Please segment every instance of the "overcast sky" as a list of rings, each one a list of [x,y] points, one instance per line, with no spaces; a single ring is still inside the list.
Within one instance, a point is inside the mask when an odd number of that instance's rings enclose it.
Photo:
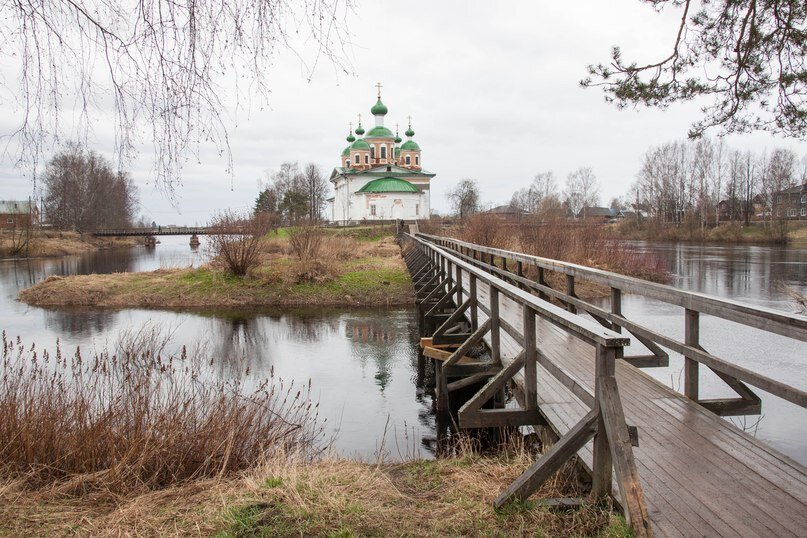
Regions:
[[[367,126],[373,123],[368,109],[375,103],[375,82],[383,83],[382,98],[389,109],[385,125],[401,124],[402,133],[410,113],[425,168],[437,174],[432,183],[432,207],[441,212],[449,211],[445,193],[461,178],[476,178],[485,204],[507,203],[514,190],[527,186],[536,173],[552,170],[561,184],[570,170],[589,165],[599,180],[602,203],[626,193],[634,180],[642,155],[649,147],[685,137],[689,125],[698,117],[698,103],[676,105],[665,111],[643,109],[622,111],[604,102],[600,91],[578,87],[588,64],[608,60],[611,47],[619,43],[628,59],[657,60],[669,51],[680,14],[674,10],[660,14],[637,0],[554,2],[440,2],[411,0],[404,2],[361,2],[347,22],[352,40],[348,60],[354,74],[340,74],[327,62],[320,63],[310,80],[294,53],[280,54],[269,76],[272,93],[263,109],[231,111],[230,135],[235,167],[232,179],[213,147],[205,150],[199,161],[188,162],[175,206],[149,183],[152,158],[147,139],[139,158],[129,169],[139,187],[144,218],[166,224],[204,224],[217,210],[251,208],[265,176],[285,161],[316,162],[328,176],[346,144],[348,125],[361,112]],[[0,163],[0,199],[25,199],[32,190],[31,180],[6,157]],[[807,155],[806,144],[761,133],[727,137],[729,146],[757,151],[782,146]],[[93,149],[112,156],[111,110],[97,113]],[[0,116],[0,132],[8,133],[18,115],[7,110]]]

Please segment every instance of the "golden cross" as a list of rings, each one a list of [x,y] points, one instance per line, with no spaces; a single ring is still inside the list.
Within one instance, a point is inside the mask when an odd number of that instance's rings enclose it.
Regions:
[[[381,90],[382,86],[380,82],[379,81],[376,85],[378,92],[378,98],[380,101]]]

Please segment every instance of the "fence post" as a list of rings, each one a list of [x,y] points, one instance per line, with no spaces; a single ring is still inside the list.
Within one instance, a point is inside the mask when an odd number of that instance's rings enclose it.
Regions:
[[[594,437],[592,481],[592,496],[596,499],[601,499],[610,494],[612,481],[612,462],[611,449],[608,441],[601,403],[600,378],[614,377],[615,365],[615,350],[598,344],[596,348],[595,369],[595,396],[594,407],[598,415],[596,432]]]
[[[537,280],[538,284],[542,286],[546,286],[545,276],[543,267],[538,267],[538,276]],[[548,300],[547,294],[542,291],[539,291],[539,298],[543,300]]]
[[[500,331],[499,308],[499,290],[490,284],[488,284],[489,288],[489,298],[490,302],[489,306],[491,325],[490,332],[491,330],[491,357],[494,364],[500,364]]]
[[[699,399],[699,363],[694,359],[685,356],[684,371],[684,395],[689,398],[696,401]],[[699,347],[699,312],[694,310],[685,309],[685,344],[692,347]]]
[[[525,304],[522,307],[523,329],[525,361],[524,366],[524,389],[525,409],[532,411],[537,409],[537,370],[536,327],[535,312]]]
[[[573,275],[567,274],[566,277],[567,290],[566,292],[568,297],[575,297],[575,281]],[[577,314],[577,308],[572,304],[567,302],[567,311],[573,314]]]
[[[471,301],[470,313],[471,323],[471,332],[475,331],[478,327],[478,309],[477,286],[477,280],[475,274],[470,274],[469,277],[470,280],[469,285],[469,298]]]

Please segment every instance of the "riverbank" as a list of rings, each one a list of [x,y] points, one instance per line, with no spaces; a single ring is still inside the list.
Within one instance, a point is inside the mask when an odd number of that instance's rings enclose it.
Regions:
[[[780,244],[807,240],[807,223],[798,221],[789,222],[784,224],[783,233],[777,233],[777,226],[753,221],[748,227],[740,222],[730,222],[708,227],[702,228],[695,223],[683,223],[679,226],[667,225],[651,221],[641,223],[631,220],[624,220],[609,228],[611,234],[619,240],[642,241],[707,243],[722,244]]]
[[[50,257],[80,254],[96,250],[115,248],[129,247],[137,245],[138,241],[134,238],[96,237],[90,234],[81,234],[76,232],[48,231],[36,230],[31,233],[27,246],[24,238],[18,233],[7,231],[0,232],[0,259],[15,258],[29,258]]]
[[[411,536],[465,535],[486,536],[593,536],[614,537],[631,536],[623,519],[607,509],[591,506],[559,511],[540,506],[540,499],[568,495],[571,491],[561,475],[543,487],[532,499],[495,510],[491,506],[494,496],[529,464],[530,455],[487,457],[470,455],[449,459],[376,465],[344,459],[328,459],[306,462],[279,456],[236,478],[194,480],[161,490],[117,497],[101,490],[80,494],[80,481],[31,490],[15,480],[0,481],[0,535],[43,535],[212,536],[229,537],[254,536]]]
[[[53,276],[19,293],[19,300],[31,305],[49,307],[167,308],[172,309],[317,305],[326,306],[395,306],[412,304],[414,299],[411,281],[400,254],[400,250],[391,237],[365,241],[336,235],[318,260],[302,262],[290,254],[285,237],[269,237],[262,246],[262,262],[245,277],[236,277],[211,264],[199,268],[181,269],[164,269],[143,273],[121,273],[64,277]]]

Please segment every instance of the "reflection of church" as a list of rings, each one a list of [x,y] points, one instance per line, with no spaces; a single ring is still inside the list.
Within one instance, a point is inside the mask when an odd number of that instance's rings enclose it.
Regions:
[[[430,179],[436,175],[423,169],[420,148],[413,139],[414,133],[410,122],[406,132],[407,140],[403,143],[396,130],[395,134],[383,124],[388,108],[381,102],[380,87],[378,83],[378,100],[371,110],[376,125],[366,132],[361,124],[361,115],[354,135],[352,128],[347,138],[349,146],[342,151],[340,166],[333,170],[330,180],[334,185],[335,195],[329,202],[332,221],[341,224],[364,221],[403,219],[407,220],[428,218],[430,213]]]
[[[396,337],[396,333],[392,330],[378,327],[372,322],[366,321],[361,323],[356,322],[349,326],[349,330],[352,330],[352,338],[354,342],[362,342],[366,343],[373,342],[383,343],[384,342],[393,342]]]

